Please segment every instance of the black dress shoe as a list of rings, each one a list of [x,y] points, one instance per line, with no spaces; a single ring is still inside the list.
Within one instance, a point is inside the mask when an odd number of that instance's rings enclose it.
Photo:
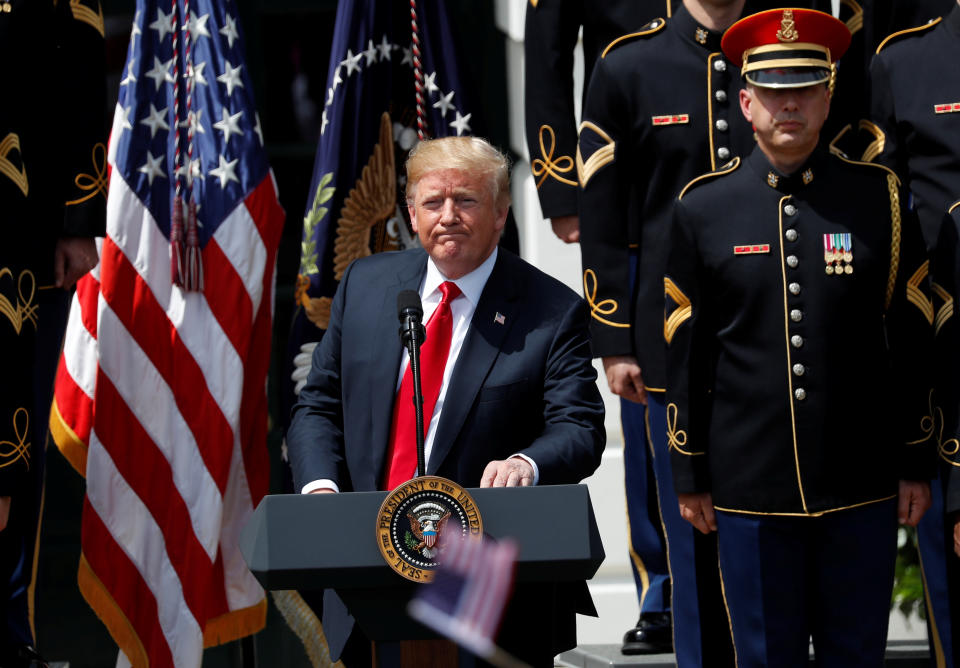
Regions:
[[[625,633],[621,652],[626,655],[673,653],[672,622],[670,613],[646,613],[641,615],[636,627]]]

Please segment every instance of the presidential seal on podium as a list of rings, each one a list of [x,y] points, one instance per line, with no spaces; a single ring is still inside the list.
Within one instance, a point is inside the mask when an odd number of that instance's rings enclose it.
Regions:
[[[377,544],[387,564],[402,577],[415,582],[429,582],[433,580],[434,571],[443,561],[445,550],[442,543],[456,536],[462,538],[482,536],[483,526],[479,509],[468,492],[455,482],[441,477],[425,476],[415,478],[397,487],[386,497],[377,514]]]

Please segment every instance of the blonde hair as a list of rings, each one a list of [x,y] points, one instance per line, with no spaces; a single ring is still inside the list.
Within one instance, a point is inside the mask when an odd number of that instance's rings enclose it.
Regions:
[[[446,169],[452,169],[487,176],[490,180],[490,187],[494,200],[498,206],[510,205],[509,163],[507,157],[484,139],[477,137],[444,137],[419,142],[411,151],[405,164],[407,176],[406,195],[408,202],[414,199],[419,181],[430,172]]]

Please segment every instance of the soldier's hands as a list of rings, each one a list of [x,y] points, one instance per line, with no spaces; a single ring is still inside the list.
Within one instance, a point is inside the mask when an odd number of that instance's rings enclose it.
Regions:
[[[635,357],[631,356],[611,356],[602,358],[604,368],[610,390],[615,394],[635,403],[646,405],[648,400],[640,368]]]
[[[11,503],[11,496],[4,496],[0,498],[0,531],[3,531],[6,527],[8,523]]]
[[[579,217],[575,215],[572,216],[559,216],[550,219],[552,228],[555,235],[561,240],[569,244],[579,242]]]
[[[696,494],[678,494],[679,509],[682,517],[702,533],[707,534],[717,530],[715,511],[712,502],[712,497],[710,493],[698,493]]]
[[[512,457],[506,460],[491,461],[485,468],[480,483],[480,488],[497,487],[531,486],[535,477],[533,467],[524,459],[520,457]]]
[[[61,237],[56,244],[54,260],[54,277],[56,287],[68,289],[80,278],[96,266],[98,259],[98,255],[94,239],[85,237]]]
[[[899,484],[898,507],[898,517],[899,523],[914,527],[918,524],[923,515],[931,505],[931,494],[929,484],[924,482],[901,480]]]

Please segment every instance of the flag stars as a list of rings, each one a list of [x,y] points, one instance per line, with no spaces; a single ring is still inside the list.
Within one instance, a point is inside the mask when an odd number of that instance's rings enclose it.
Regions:
[[[132,130],[133,127],[129,119],[130,114],[132,111],[132,107],[124,107],[123,110],[123,117],[121,120],[121,134],[123,130]]]
[[[368,40],[368,48],[362,52],[366,60],[365,64],[369,66],[377,61],[377,49],[372,40]]]
[[[337,87],[344,81],[340,76],[341,65],[338,65],[334,72],[334,75],[332,85],[332,91],[336,91]],[[332,99],[332,93],[331,95],[331,101]]]
[[[225,17],[225,24],[219,31],[219,33],[225,36],[228,42],[228,46],[232,49],[234,41],[239,38],[236,21],[231,15],[227,14]]]
[[[209,85],[203,74],[203,71],[208,63],[202,61],[201,63],[188,66],[188,70],[184,77],[186,80],[191,81],[195,85],[199,84],[204,85]]]
[[[193,132],[199,134],[206,134],[202,121],[203,107],[190,112],[187,120],[181,121],[178,125],[181,127],[188,128]]]
[[[326,128],[329,123],[329,118],[328,120],[326,108],[322,113],[322,120],[320,132],[321,136],[324,134]]]
[[[264,144],[262,129],[258,113],[255,112],[255,120],[254,131],[257,135],[259,140],[260,145],[263,146]]]
[[[464,116],[458,111],[456,111],[456,119],[450,123],[450,126],[457,130],[457,136],[461,136],[462,134],[470,132],[471,128],[468,122],[473,114],[469,113]]]
[[[200,160],[197,158],[190,160],[190,168],[188,171],[185,164],[181,164],[175,171],[176,176],[186,176],[188,186],[192,185],[194,178],[202,177],[200,166]]]
[[[229,60],[225,60],[225,66],[224,73],[218,76],[217,80],[225,85],[227,89],[227,95],[231,96],[235,87],[244,87],[240,74],[243,66],[242,65],[232,66]]]
[[[133,73],[133,69],[136,59],[134,56],[131,56],[127,68],[127,74],[125,78],[120,82],[120,86],[124,86],[131,83],[135,83],[137,80],[136,76]]]
[[[151,140],[159,129],[169,130],[170,128],[165,118],[168,110],[168,106],[159,111],[151,102],[149,115],[145,118],[140,120],[140,123],[150,128],[151,134]]]
[[[165,15],[162,9],[157,8],[157,19],[149,25],[149,28],[156,30],[158,33],[158,41],[163,41],[167,33],[173,33],[174,29],[173,20],[173,12]]]
[[[227,161],[223,155],[219,155],[219,166],[210,170],[209,175],[218,178],[220,181],[221,190],[225,188],[227,184],[231,181],[239,183],[239,180],[235,172],[238,159]]]
[[[382,37],[381,43],[376,47],[379,52],[381,61],[387,61],[391,60],[392,44],[388,40],[385,34]]]
[[[437,72],[433,72],[433,73],[425,75],[424,79],[424,83],[426,90],[428,94],[436,92],[440,90],[435,81]]]
[[[131,31],[131,41],[138,35],[142,34],[140,25],[140,21],[141,11],[137,10],[132,26]]]
[[[154,158],[151,153],[147,150],[146,163],[137,170],[137,171],[146,175],[148,179],[148,183],[152,188],[154,177],[167,178],[160,166],[165,156],[162,154]]]
[[[346,75],[349,77],[353,72],[359,72],[360,68],[360,60],[363,56],[362,52],[354,55],[350,49],[348,49],[346,58],[341,63],[341,65],[346,67],[347,69]]]
[[[440,95],[439,100],[432,105],[432,106],[440,111],[441,115],[444,120],[450,109],[456,106],[452,103],[452,99],[456,91],[452,91],[446,95]]]
[[[412,48],[402,48],[403,54],[403,58],[400,65],[408,64],[413,68],[413,61]]]
[[[154,65],[152,69],[146,73],[146,77],[153,79],[156,86],[156,90],[159,90],[163,82],[174,82],[173,76],[169,73],[169,69],[174,59],[170,59],[163,64],[155,55],[154,60]]]
[[[243,114],[243,111],[231,115],[225,106],[222,110],[222,117],[220,121],[213,123],[214,128],[221,131],[224,135],[224,143],[227,144],[232,134],[243,134],[239,126],[239,121]]]
[[[206,25],[209,18],[209,14],[205,14],[199,17],[195,12],[191,12],[189,19],[184,27],[189,31],[192,39],[196,39],[200,37],[212,37]]]

